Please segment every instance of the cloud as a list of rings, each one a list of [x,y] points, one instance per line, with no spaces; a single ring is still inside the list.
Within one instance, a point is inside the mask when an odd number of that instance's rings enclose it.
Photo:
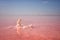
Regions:
[[[47,1],[42,1],[43,4],[47,4],[49,2]]]

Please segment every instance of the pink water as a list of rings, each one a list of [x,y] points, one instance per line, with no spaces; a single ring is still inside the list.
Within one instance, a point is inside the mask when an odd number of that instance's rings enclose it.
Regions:
[[[59,19],[60,16],[21,16],[22,20],[22,22],[24,25],[33,24],[33,29],[29,30],[31,29],[26,29],[21,31],[21,35],[18,35],[16,31],[16,28],[14,27],[16,24],[17,18],[19,17],[13,16],[7,16],[9,17],[6,16],[4,17],[0,17],[0,40],[60,40],[60,17]],[[11,28],[8,28],[9,27]]]

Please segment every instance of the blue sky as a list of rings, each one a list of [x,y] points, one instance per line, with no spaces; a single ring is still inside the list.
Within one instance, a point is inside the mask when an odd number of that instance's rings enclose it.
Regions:
[[[35,15],[39,16],[40,15],[60,15],[60,10],[59,12],[60,8],[60,1],[58,0],[53,1],[55,0],[44,0],[46,1],[42,0],[22,0],[24,1],[20,0],[0,0],[0,16],[18,16],[22,15],[22,16],[26,15],[30,16],[28,15],[33,15],[31,16]]]

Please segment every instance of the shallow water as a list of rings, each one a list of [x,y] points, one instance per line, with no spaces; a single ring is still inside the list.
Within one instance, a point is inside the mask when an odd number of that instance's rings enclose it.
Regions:
[[[26,25],[33,24],[33,29],[27,29],[21,30],[21,35],[18,35],[16,31],[15,24],[16,26],[16,22],[18,17],[14,16],[7,16],[9,17],[6,16],[4,17],[0,17],[0,40],[60,40],[60,16],[21,16],[22,22],[25,26]]]

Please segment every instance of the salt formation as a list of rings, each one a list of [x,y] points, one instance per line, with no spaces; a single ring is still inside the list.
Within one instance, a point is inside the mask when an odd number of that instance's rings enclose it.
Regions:
[[[17,23],[16,27],[17,25],[17,27],[21,27],[21,20],[22,19],[18,18]]]
[[[22,28],[23,29],[32,29],[32,24],[26,26],[22,25],[21,21],[23,20],[19,18],[18,18],[16,27],[17,29],[17,33],[20,34]]]

